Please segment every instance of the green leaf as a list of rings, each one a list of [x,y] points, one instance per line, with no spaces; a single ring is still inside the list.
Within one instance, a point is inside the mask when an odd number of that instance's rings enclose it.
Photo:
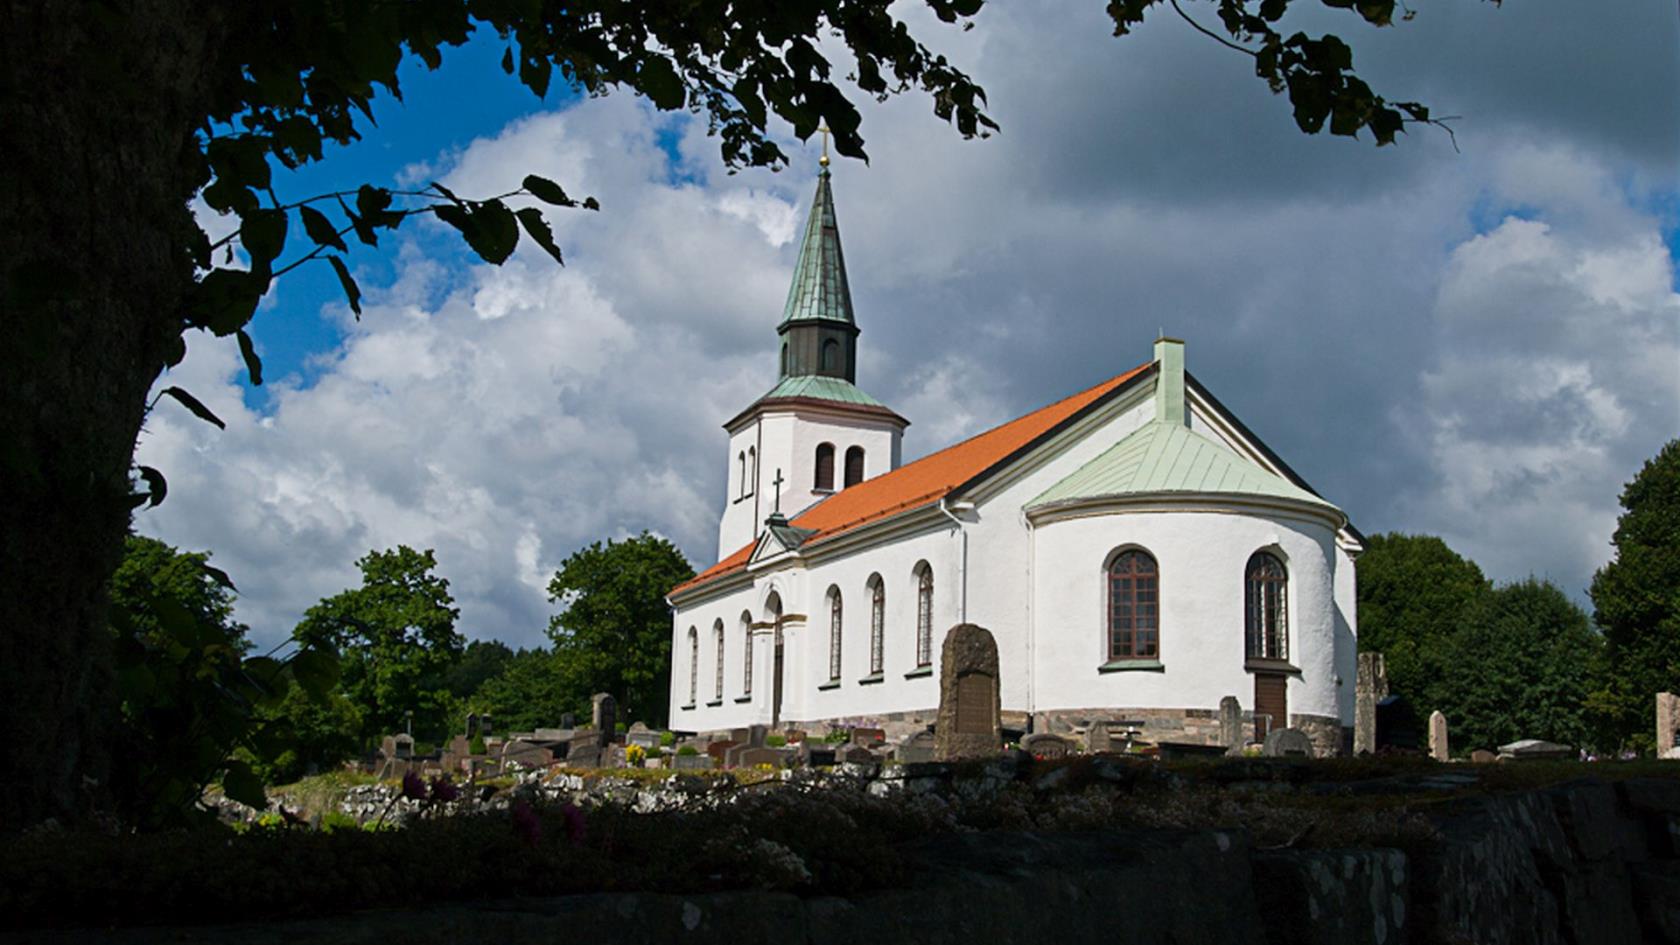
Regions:
[[[190,325],[208,328],[219,337],[224,337],[240,329],[250,321],[267,286],[267,278],[257,273],[225,268],[213,270],[196,284],[187,302],[187,320]]]
[[[392,193],[387,189],[364,184],[358,190],[356,199],[357,211],[373,225],[380,224],[392,201]]]
[[[516,217],[532,240],[553,257],[558,264],[565,265],[561,253],[553,238],[551,230],[539,210],[535,208],[524,208],[516,212]]]
[[[236,333],[240,351],[246,365],[250,381],[253,386],[259,386],[263,383],[262,378],[262,366],[261,361],[255,350],[252,338],[241,328]]]
[[[569,207],[576,206],[576,202],[567,196],[561,187],[548,179],[535,175],[528,175],[523,182],[523,187],[539,200],[553,205]]]
[[[270,263],[283,253],[288,227],[288,218],[286,212],[275,209],[258,209],[249,211],[243,216],[240,231],[240,241],[255,265]]]
[[[519,65],[519,79],[541,99],[545,97],[551,80],[552,64],[549,59],[543,56],[523,56]]]
[[[322,648],[308,647],[298,651],[289,662],[294,677],[298,683],[313,699],[324,700],[332,691],[340,676],[340,663],[336,654]]]
[[[334,255],[328,255],[328,259],[337,275],[350,306],[358,319],[361,313],[360,300],[361,296],[359,287],[351,276],[341,257]]]
[[[594,211],[599,211],[600,205],[594,196],[584,198],[581,205],[584,209]]]
[[[485,261],[499,265],[509,258],[517,245],[519,234],[519,226],[514,214],[500,200],[491,200],[479,205],[473,215],[479,223],[478,230],[481,235],[481,242],[473,245],[470,236],[468,241]]]
[[[246,762],[237,760],[229,761],[221,782],[224,794],[229,798],[257,810],[266,810],[268,802],[262,782]]]
[[[368,246],[377,246],[378,241],[376,232],[371,224],[363,217],[352,211],[342,198],[338,198],[338,203],[348,219],[359,240]]]
[[[331,247],[342,253],[349,251],[328,217],[312,207],[302,206],[299,211],[307,234],[317,245]]]
[[[138,472],[148,489],[147,498],[149,507],[155,507],[163,502],[167,494],[167,482],[161,472],[152,467],[142,465],[138,467]]]
[[[656,107],[662,110],[674,110],[682,107],[686,100],[686,91],[681,80],[669,60],[657,55],[644,60],[636,78],[636,87],[645,94]]]
[[[189,647],[196,646],[199,638],[198,618],[184,605],[173,597],[164,594],[153,597],[150,603],[151,609],[158,620],[159,625],[176,643]]]
[[[159,396],[169,396],[178,401],[197,417],[222,429],[226,428],[226,424],[195,397],[179,387],[171,386],[163,390]]]
[[[230,591],[238,591],[227,572],[203,561],[199,562],[202,571],[220,586]]]

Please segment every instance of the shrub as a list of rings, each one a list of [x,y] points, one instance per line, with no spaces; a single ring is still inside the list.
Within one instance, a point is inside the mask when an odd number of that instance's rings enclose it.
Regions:
[[[766,736],[765,742],[768,747],[784,747],[787,743],[785,736],[772,734]]]
[[[482,735],[475,735],[469,745],[469,754],[474,755],[486,755],[488,751],[487,745]]]
[[[850,741],[851,735],[849,729],[833,729],[825,736],[824,741],[831,744],[842,744]]]
[[[670,747],[675,744],[676,736],[674,732],[666,730],[660,733],[660,745],[663,747]]]
[[[699,755],[698,749],[693,744],[684,744],[677,749],[676,753],[677,755],[686,757]]]

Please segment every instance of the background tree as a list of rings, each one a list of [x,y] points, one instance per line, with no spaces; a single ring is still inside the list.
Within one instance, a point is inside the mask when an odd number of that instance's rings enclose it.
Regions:
[[[1603,640],[1590,625],[1587,615],[1554,584],[1530,578],[1488,592],[1462,615],[1460,627],[1448,641],[1440,664],[1442,677],[1433,702],[1417,707],[1424,712],[1440,709],[1447,717],[1453,743],[1462,755],[1475,748],[1491,748],[1523,738],[1536,738],[1577,746],[1589,743],[1591,728],[1587,703]]]
[[[1654,693],[1680,689],[1680,440],[1670,440],[1627,485],[1620,498],[1623,510],[1612,538],[1615,558],[1596,573],[1590,589],[1597,624],[1602,628],[1606,642],[1604,686],[1595,702],[1604,711],[1609,735],[1643,752],[1654,748]]]
[[[432,550],[418,552],[405,545],[392,550],[371,552],[357,562],[363,576],[362,586],[325,599],[308,610],[295,635],[306,643],[336,647],[341,657],[341,691],[362,713],[361,735],[364,742],[404,728],[410,711],[418,737],[436,738],[448,733],[450,700],[446,678],[463,653],[464,641],[454,627],[458,612],[449,593],[447,580],[432,573],[437,564]]]
[[[259,718],[283,736],[284,742],[273,755],[261,757],[245,752],[239,753],[264,785],[279,785],[292,783],[306,776],[330,770],[361,753],[364,746],[364,721],[361,709],[336,688],[318,696],[294,683],[287,686],[277,702],[259,710]]]
[[[429,213],[456,228],[481,258],[500,264],[523,234],[559,260],[549,227],[534,206],[513,211],[499,198],[463,199],[436,185],[407,193],[367,185],[307,198],[282,197],[273,171],[323,160],[328,145],[354,142],[381,92],[398,95],[397,67],[412,55],[434,68],[477,28],[491,29],[508,44],[501,66],[541,97],[555,81],[590,94],[628,88],[664,110],[687,108],[707,113],[730,165],[776,165],[785,158],[767,131],[773,114],[804,139],[826,122],[840,155],[864,156],[854,95],[878,98],[919,88],[964,136],[992,127],[981,88],[918,40],[884,2],[862,0],[696,5],[686,0],[514,4],[498,0],[344,3],[333,0],[114,0],[91,7],[48,0],[10,0],[0,8],[0,203],[8,225],[0,233],[0,320],[9,332],[0,350],[0,491],[0,753],[0,830],[78,813],[89,783],[104,783],[115,715],[106,592],[136,502],[161,501],[166,489],[160,472],[142,468],[140,496],[131,477],[133,450],[156,378],[183,357],[188,329],[236,339],[255,384],[262,371],[246,326],[276,276],[310,261],[332,266],[356,311],[361,297],[345,262],[351,238],[368,246],[415,213]],[[1216,0],[1220,24],[1274,90],[1287,91],[1299,127],[1391,141],[1404,120],[1427,120],[1419,105],[1390,105],[1352,75],[1349,48],[1334,37],[1285,36],[1276,29],[1291,0]],[[200,193],[209,208],[239,217],[234,235],[213,245],[188,208]],[[1297,0],[1308,6],[1350,9],[1375,26],[1390,23],[1396,0]],[[587,206],[550,181],[527,177],[518,191],[555,206]],[[1157,0],[1117,0],[1108,6],[1118,34],[1129,32]],[[952,24],[978,12],[982,0],[924,0],[939,20]],[[57,746],[65,765],[27,764],[13,752],[41,740]],[[844,87],[814,42],[819,38],[856,59]],[[171,386],[163,394],[214,423],[214,416],[186,392]],[[227,253],[237,244],[249,269],[234,268]]]
[[[549,632],[562,677],[573,693],[609,692],[618,700],[622,719],[663,726],[668,717],[671,628],[670,609],[663,598],[672,587],[694,576],[693,569],[672,542],[644,531],[640,536],[617,542],[595,543],[565,559],[548,586],[550,600],[563,608],[550,622]]]
[[[560,661],[552,650],[541,648],[517,651],[498,675],[486,680],[467,700],[468,710],[491,715],[499,732],[531,731],[539,727],[559,727],[564,714],[569,712],[583,719],[588,719],[589,698],[593,691],[567,678]]]
[[[1477,565],[1459,555],[1436,536],[1389,533],[1370,536],[1358,561],[1357,588],[1358,647],[1363,652],[1382,652],[1393,692],[1404,697],[1422,716],[1439,707],[1446,696],[1442,670],[1455,659],[1451,642],[1472,610],[1480,607],[1491,586]]]
[[[460,658],[450,669],[446,677],[446,686],[453,697],[458,701],[465,701],[478,692],[487,681],[502,674],[515,659],[516,652],[504,643],[494,640],[476,640],[467,644]]]

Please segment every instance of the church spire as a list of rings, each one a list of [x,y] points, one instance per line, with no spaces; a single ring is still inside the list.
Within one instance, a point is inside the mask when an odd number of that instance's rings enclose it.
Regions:
[[[825,143],[823,160],[792,281],[778,332],[782,336],[780,377],[823,376],[840,378],[855,384],[856,326],[833,200]]]

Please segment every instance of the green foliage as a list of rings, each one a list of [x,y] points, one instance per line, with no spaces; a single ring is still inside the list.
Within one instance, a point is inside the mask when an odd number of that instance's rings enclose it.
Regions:
[[[676,736],[674,731],[667,730],[660,733],[660,746],[668,748],[675,745]]]
[[[693,744],[685,744],[676,749],[676,755],[688,757],[697,756],[699,753],[698,749]]]
[[[551,651],[544,649],[520,650],[498,675],[487,680],[466,702],[471,710],[492,715],[499,731],[530,731],[538,727],[555,727],[565,713],[586,713],[588,708],[588,693],[572,687],[563,676],[559,662]]]
[[[781,735],[773,734],[766,736],[765,741],[766,746],[771,747],[784,747],[787,743],[786,737]]]
[[[477,693],[488,680],[502,674],[515,659],[515,651],[503,642],[492,640],[476,640],[467,644],[460,658],[446,675],[446,685],[451,694],[458,699],[465,700]]]
[[[550,621],[549,632],[560,671],[573,693],[610,692],[617,698],[621,716],[663,726],[668,714],[671,619],[664,597],[671,588],[692,577],[694,572],[679,550],[667,540],[643,531],[640,536],[622,541],[597,542],[565,559],[548,586],[550,600],[564,609]]]
[[[225,795],[258,808],[266,806],[262,780],[252,763],[267,763],[293,748],[290,729],[263,717],[289,687],[329,687],[333,670],[308,647],[283,662],[266,656],[246,657],[245,627],[232,621],[233,585],[225,573],[207,564],[207,554],[183,553],[155,539],[130,536],[124,560],[112,578],[110,620],[115,642],[123,762],[112,779],[111,792],[123,821],[139,827],[162,827],[189,822],[205,815],[198,805],[206,785],[219,780]]]
[[[253,770],[267,784],[285,784],[318,772],[331,770],[346,760],[356,756],[363,745],[363,714],[356,704],[336,690],[311,695],[302,685],[287,686],[278,703],[259,709],[259,717],[287,734],[286,748],[269,758],[250,757]]]
[[[1606,678],[1594,700],[1604,713],[1608,737],[1646,752],[1654,747],[1650,730],[1655,693],[1680,687],[1680,441],[1671,439],[1630,481],[1619,497],[1623,510],[1612,538],[1615,558],[1596,573],[1590,589],[1597,622],[1606,637]]]
[[[455,629],[457,613],[445,579],[431,573],[437,564],[432,551],[418,552],[404,545],[392,550],[371,552],[357,562],[363,576],[362,586],[327,598],[308,610],[296,633],[298,639],[315,646],[335,648],[342,656],[342,694],[363,712],[360,734],[364,742],[405,728],[411,712],[417,736],[436,738],[448,735],[451,703],[447,677],[464,651],[463,639]]]
[[[1553,584],[1532,578],[1492,590],[1465,615],[1462,625],[1450,643],[1451,660],[1444,660],[1439,701],[1430,705],[1447,715],[1452,742],[1461,755],[1477,747],[1490,748],[1522,738],[1536,738],[1579,746],[1592,740],[1586,706],[1602,640],[1590,625],[1586,614]]]
[[[1475,564],[1457,554],[1438,537],[1392,533],[1369,536],[1358,562],[1357,599],[1358,645],[1361,651],[1383,653],[1392,691],[1406,698],[1423,716],[1440,705],[1446,696],[1443,680],[1445,667],[1456,660],[1451,641],[1468,614],[1481,604],[1491,586]]]

